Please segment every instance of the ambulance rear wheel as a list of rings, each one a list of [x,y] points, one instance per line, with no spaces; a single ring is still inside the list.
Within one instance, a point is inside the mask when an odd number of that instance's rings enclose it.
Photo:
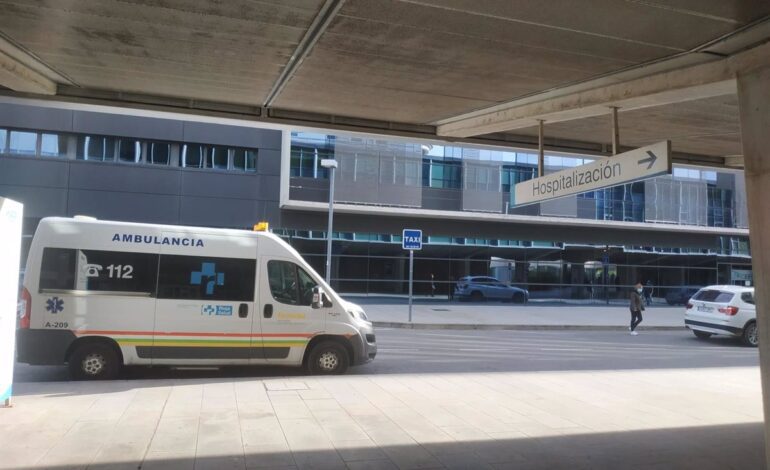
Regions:
[[[119,357],[114,348],[106,344],[91,342],[77,347],[70,356],[68,363],[70,375],[75,380],[111,380],[117,378],[120,372],[120,366]]]
[[[306,367],[309,373],[316,375],[336,375],[343,374],[347,371],[350,360],[348,353],[342,345],[333,341],[324,341],[314,346],[309,355]]]

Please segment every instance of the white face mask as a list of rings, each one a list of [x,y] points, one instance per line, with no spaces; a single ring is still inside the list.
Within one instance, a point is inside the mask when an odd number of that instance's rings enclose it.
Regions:
[[[636,290],[640,295],[643,291],[643,288],[637,288]]]

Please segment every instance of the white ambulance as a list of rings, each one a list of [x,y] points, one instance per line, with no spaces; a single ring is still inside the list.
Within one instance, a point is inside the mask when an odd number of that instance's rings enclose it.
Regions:
[[[377,352],[374,330],[361,307],[343,300],[284,240],[266,232],[99,221],[92,218],[42,218],[32,242],[26,266],[17,342],[18,361],[31,364],[68,364],[74,379],[107,379],[116,377],[123,365],[280,365],[303,366],[313,374],[341,374],[350,366],[370,362]]]

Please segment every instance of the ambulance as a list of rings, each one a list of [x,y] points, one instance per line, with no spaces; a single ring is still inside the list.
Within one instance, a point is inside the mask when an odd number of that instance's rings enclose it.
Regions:
[[[375,332],[362,307],[343,300],[290,245],[269,232],[115,222],[77,216],[73,218],[45,218],[40,221],[28,255],[21,298],[17,336],[17,361],[37,365],[67,364],[73,379],[116,379],[123,365],[204,366],[256,365],[303,366],[311,374],[342,374],[351,366],[367,363],[377,355]]]

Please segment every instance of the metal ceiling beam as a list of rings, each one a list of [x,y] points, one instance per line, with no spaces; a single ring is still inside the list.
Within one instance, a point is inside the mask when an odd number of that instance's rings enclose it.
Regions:
[[[770,64],[770,43],[766,43],[722,59],[716,59],[709,62],[653,74],[630,80],[551,97],[538,101],[528,99],[526,104],[516,101],[469,113],[438,122],[437,135],[447,137],[467,137],[497,132],[503,132],[536,126],[539,119],[550,123],[561,122],[604,115],[608,107],[619,107],[625,111],[732,94],[736,92],[735,77],[737,73],[754,69]]]
[[[326,0],[311,24],[300,41],[266,97],[263,106],[265,108],[270,108],[301,65],[330,24],[343,5],[346,0]]]
[[[54,95],[57,90],[57,81],[63,83],[71,83],[68,79],[49,67],[36,57],[4,36],[0,35],[0,85],[15,91],[22,92],[49,95]]]

